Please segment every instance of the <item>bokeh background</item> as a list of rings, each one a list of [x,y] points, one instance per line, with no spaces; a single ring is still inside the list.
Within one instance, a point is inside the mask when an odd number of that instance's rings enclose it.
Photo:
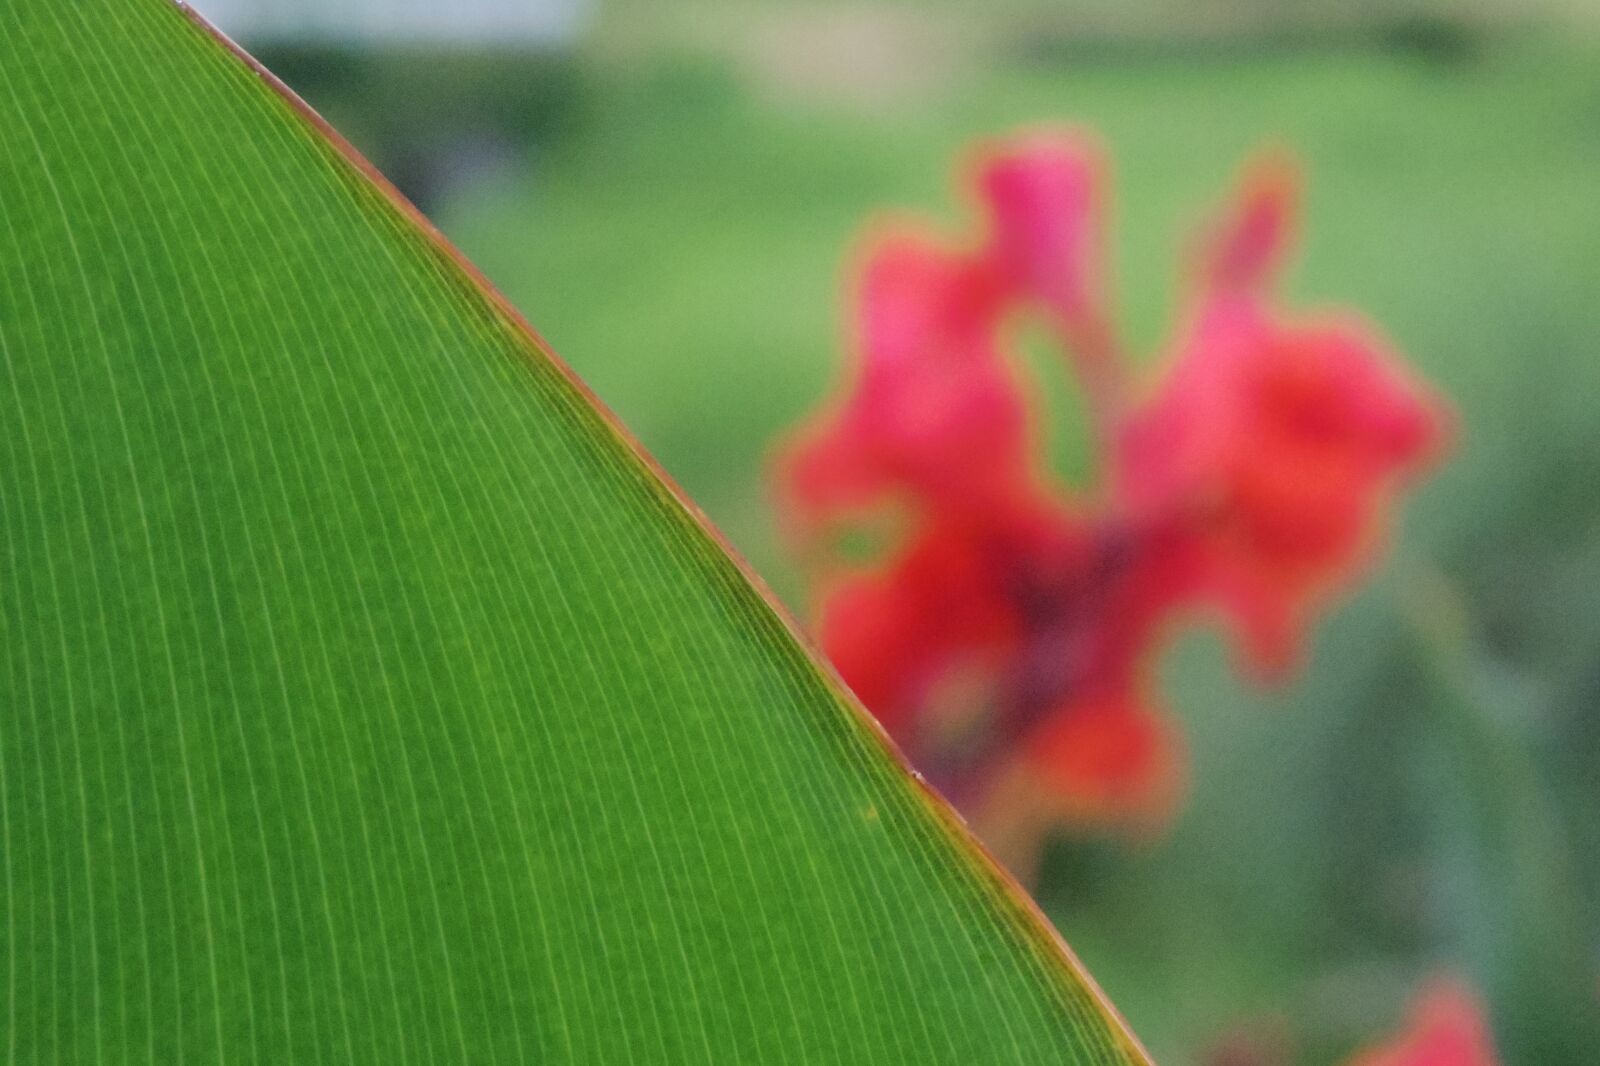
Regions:
[[[950,169],[972,139],[1047,120],[1093,129],[1113,157],[1116,281],[1125,327],[1147,352],[1162,343],[1185,241],[1257,146],[1289,146],[1309,173],[1303,248],[1289,290],[1296,303],[1354,305],[1375,319],[1457,408],[1459,437],[1450,461],[1411,500],[1383,568],[1319,628],[1307,666],[1289,686],[1264,692],[1238,676],[1217,633],[1191,630],[1162,657],[1163,692],[1189,737],[1193,789],[1173,826],[1154,840],[1064,836],[1049,847],[1034,887],[1041,902],[1162,1063],[1232,1066],[1333,1062],[1396,1025],[1415,982],[1440,968],[1462,973],[1485,994],[1508,1063],[1600,1063],[1600,3],[1562,2],[1048,0],[748,0],[196,0],[196,5],[269,63],[402,187],[521,309],[802,616],[804,584],[776,536],[765,466],[773,441],[834,387],[848,315],[847,264],[865,223],[891,209],[912,209],[953,230],[965,225]],[[1028,354],[1059,470],[1080,479],[1094,468],[1077,402],[1044,347]]]

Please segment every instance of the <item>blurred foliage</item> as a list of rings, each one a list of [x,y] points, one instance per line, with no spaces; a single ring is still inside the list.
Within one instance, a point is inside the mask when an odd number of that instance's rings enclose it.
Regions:
[[[1600,936],[1600,418],[1600,45],[1583,16],[1557,30],[1513,23],[1488,7],[1445,18],[1438,5],[1362,6],[1376,16],[1324,32],[1210,34],[1097,40],[1048,5],[1009,0],[981,22],[971,9],[932,19],[937,3],[809,8],[687,5],[650,18],[639,3],[617,3],[577,56],[533,58],[490,79],[483,100],[526,96],[528,110],[499,124],[495,166],[456,166],[423,190],[442,226],[511,297],[781,590],[800,587],[771,530],[762,466],[772,440],[826,392],[849,327],[843,279],[863,221],[897,206],[951,222],[947,162],[974,138],[1042,120],[1084,123],[1107,141],[1117,168],[1115,258],[1127,326],[1148,351],[1161,343],[1185,233],[1224,190],[1236,161],[1263,142],[1292,145],[1309,172],[1305,251],[1290,295],[1363,308],[1458,406],[1455,458],[1411,502],[1392,560],[1369,588],[1321,628],[1307,669],[1289,692],[1264,694],[1233,678],[1219,638],[1188,638],[1166,658],[1164,687],[1188,728],[1195,780],[1189,806],[1167,837],[1133,849],[1109,842],[1063,841],[1048,857],[1038,895],[1162,1063],[1189,1062],[1230,1033],[1292,1034],[1300,1062],[1326,1062],[1394,1023],[1417,976],[1455,965],[1487,993],[1509,1062],[1591,1063],[1600,1035],[1594,1003]],[[410,128],[418,100],[452,115],[480,106],[477,87],[446,100],[415,85],[451,67],[418,55],[396,66],[398,90],[346,85],[314,98],[382,161]],[[1085,471],[1085,435],[1066,429],[1049,442],[1063,471]]]
[[[361,145],[379,169],[425,211],[435,205],[440,195],[465,176],[520,169],[577,132],[581,124],[585,69],[573,56],[560,52],[399,49],[372,50],[352,47],[278,45],[256,51],[265,66],[316,104],[327,120],[347,138]]]

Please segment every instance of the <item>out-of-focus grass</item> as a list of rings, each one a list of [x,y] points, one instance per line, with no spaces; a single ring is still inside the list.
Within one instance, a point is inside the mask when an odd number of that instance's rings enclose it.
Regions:
[[[785,594],[800,587],[773,534],[762,468],[774,438],[829,392],[847,331],[845,266],[866,220],[900,206],[956,228],[966,223],[949,187],[949,164],[972,139],[1038,121],[1080,123],[1098,133],[1114,161],[1116,278],[1130,334],[1149,352],[1170,327],[1180,249],[1245,157],[1261,143],[1289,145],[1309,171],[1305,248],[1289,289],[1308,304],[1361,307],[1457,407],[1460,433],[1450,463],[1408,504],[1397,550],[1378,578],[1320,628],[1305,671],[1290,689],[1264,694],[1233,677],[1218,638],[1185,638],[1163,661],[1164,691],[1189,732],[1194,788],[1188,807],[1166,840],[1131,851],[1105,843],[1065,847],[1047,861],[1041,899],[1163,1062],[1182,1062],[1229,1025],[1282,1015],[1316,1062],[1393,1023],[1412,978],[1435,961],[1464,965],[1489,992],[1513,1062],[1578,1062],[1596,1030],[1558,1000],[1592,996],[1600,893],[1600,738],[1600,119],[1600,47],[1546,35],[1483,40],[1448,54],[1370,49],[1093,56],[1020,52],[975,63],[935,46],[891,85],[796,84],[749,59],[689,52],[594,60],[579,121],[530,167],[458,189],[436,212],[440,221]],[[1512,788],[1438,754],[1439,691],[1419,629],[1437,611],[1464,611],[1463,654],[1492,683],[1487,703],[1534,752],[1549,783],[1554,833],[1571,872],[1560,907],[1496,889],[1437,825],[1438,781],[1486,791]],[[1553,924],[1580,962],[1531,978],[1511,945],[1534,919]],[[1086,470],[1081,433],[1069,428],[1051,436],[1064,469]]]

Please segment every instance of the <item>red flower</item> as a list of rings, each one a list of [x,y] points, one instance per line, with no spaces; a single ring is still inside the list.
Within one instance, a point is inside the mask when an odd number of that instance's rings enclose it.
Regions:
[[[1285,664],[1318,605],[1355,572],[1381,530],[1383,509],[1401,481],[1430,455],[1441,436],[1439,412],[1368,327],[1347,318],[1301,321],[1277,312],[1269,289],[1293,227],[1293,173],[1282,163],[1257,168],[1199,257],[1198,310],[1175,359],[1145,400],[1135,403],[1107,312],[1101,249],[1100,165],[1080,137],[1036,133],[997,147],[973,169],[987,229],[974,247],[963,251],[901,228],[872,246],[862,273],[854,372],[844,401],[802,433],[782,458],[782,483],[793,526],[810,545],[849,516],[889,503],[905,509],[907,534],[877,567],[848,566],[823,549],[818,574],[823,645],[843,676],[928,775],[964,803],[1003,767],[1030,767],[1049,784],[1061,810],[1080,821],[1143,818],[1168,806],[1181,772],[1177,731],[1146,699],[1145,669],[1166,621],[1186,605],[1218,605],[1235,621],[1259,665]],[[1001,350],[1007,318],[1026,308],[1044,313],[1088,391],[1111,472],[1103,499],[1076,500],[1054,483],[1035,455],[1027,406]],[[980,721],[956,730],[962,749],[952,751],[941,722],[952,677],[982,676]]]
[[[1200,284],[1207,290],[1246,292],[1270,287],[1288,249],[1294,231],[1298,180],[1294,166],[1287,156],[1267,155],[1257,160],[1245,173],[1237,199],[1226,210],[1204,244],[1199,258]]]
[[[1041,133],[1002,144],[976,167],[976,182],[988,217],[989,239],[981,254],[1016,294],[1041,301],[1066,326],[1101,312],[1101,229],[1098,164],[1090,147],[1070,134]]]
[[[1387,1043],[1358,1054],[1347,1066],[1497,1066],[1498,1061],[1481,1002],[1467,987],[1450,978],[1439,978],[1424,987],[1414,1001],[1402,1032]]]
[[[1180,740],[1170,723],[1132,689],[1132,678],[1105,686],[1101,691],[1077,695],[1049,711],[1027,741],[1024,757],[1053,794],[1053,809],[1062,817],[1076,822],[1154,824],[1164,821],[1178,795],[1183,776]]]
[[[1119,503],[1135,524],[1164,529],[1168,551],[1187,562],[1171,593],[1212,599],[1236,618],[1256,663],[1267,669],[1288,662],[1316,602],[1358,565],[1380,527],[1381,510],[1401,477],[1415,470],[1440,441],[1439,416],[1369,331],[1354,322],[1290,323],[1275,320],[1256,298],[1229,293],[1211,297],[1159,392],[1124,421],[1114,449]]]
[[[981,530],[966,530],[952,524],[924,529],[883,569],[852,574],[837,581],[824,601],[821,631],[824,648],[845,680],[891,732],[899,735],[926,702],[931,690],[953,670],[963,666],[998,666],[1011,654],[1021,635],[1022,621],[1006,592],[999,552],[983,542]]]
[[[975,182],[986,212],[989,236],[980,256],[1005,283],[1014,302],[1038,304],[1066,348],[1093,403],[1104,408],[1116,404],[1121,370],[1107,318],[1102,243],[1101,166],[1098,155],[1084,138],[1068,132],[1048,131],[1020,136],[997,146],[975,166]]]
[[[997,324],[1003,305],[1000,283],[989,268],[910,233],[887,235],[871,253],[863,273],[857,344],[861,359],[848,399],[823,428],[795,447],[790,456],[790,487],[799,516],[809,522],[828,520],[890,492],[908,495],[933,511],[971,512],[1019,490],[1029,477],[1024,403],[1008,368],[995,349]]]
[[[1233,617],[1257,666],[1270,672],[1288,665],[1316,602],[1356,568],[1381,526],[1381,510],[1401,478],[1415,471],[1440,443],[1442,418],[1435,404],[1368,327],[1348,316],[1308,322],[1286,320],[1269,307],[1270,288],[1292,227],[1294,186],[1288,165],[1276,159],[1249,172],[1238,202],[1201,256],[1201,305],[1188,337],[1153,397],[1123,420],[1115,445],[1115,476],[1121,504],[1136,524],[1164,527],[1173,562],[1172,600],[1190,596],[1215,602]]]

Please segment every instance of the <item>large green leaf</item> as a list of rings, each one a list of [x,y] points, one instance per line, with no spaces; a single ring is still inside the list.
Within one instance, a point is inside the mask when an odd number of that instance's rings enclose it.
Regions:
[[[1035,911],[917,782],[716,540],[514,314],[293,99],[168,0],[6,0],[0,10],[0,841],[4,854],[0,1056],[13,1063],[694,1061],[1141,1062],[1144,1056]]]

